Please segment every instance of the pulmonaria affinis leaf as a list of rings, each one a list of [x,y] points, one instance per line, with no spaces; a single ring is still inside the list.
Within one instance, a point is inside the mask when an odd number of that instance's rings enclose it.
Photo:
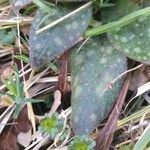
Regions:
[[[118,80],[111,88],[111,81],[126,70],[126,57],[122,55],[117,51],[115,49],[109,42],[106,38],[95,38],[88,40],[78,53],[78,48],[72,49],[70,56],[71,71],[72,83],[72,101],[71,99],[72,105],[72,121],[73,127],[75,134],[81,135],[84,134],[88,134],[107,116],[116,100],[119,93],[122,87],[123,79]]]
[[[42,64],[46,64],[49,61],[53,59],[61,54],[65,51],[72,47],[79,39],[87,28],[92,16],[92,12],[91,3],[87,3],[80,7],[75,9],[62,7],[57,6],[55,13],[50,15],[51,14],[46,14],[40,10],[39,9],[37,13],[34,21],[31,28],[29,44],[30,48],[30,58],[31,64],[33,67],[37,67]],[[54,23],[55,20],[57,23],[51,27],[42,32],[36,35],[36,31],[47,25],[51,23]],[[58,20],[58,19],[62,18],[62,20]]]
[[[146,16],[148,17],[143,17],[124,27],[112,32],[108,33],[109,38],[110,40],[118,50],[122,51],[125,55],[132,59],[145,63],[150,64],[150,49],[149,45],[150,41],[150,16]],[[117,14],[112,17],[108,17],[110,16],[107,10],[103,11],[102,10],[103,16],[102,14],[104,22],[106,17],[107,19],[107,21],[111,21],[115,19],[119,19],[119,16],[122,17],[134,11],[147,6],[147,7],[150,6],[149,0],[145,0],[140,6],[137,0],[135,4],[135,0],[117,0],[116,3],[116,7],[114,7],[111,11],[111,13],[113,13]],[[121,6],[121,2],[125,4]],[[130,3],[130,7],[128,6]],[[105,13],[106,11],[107,13],[107,14]]]

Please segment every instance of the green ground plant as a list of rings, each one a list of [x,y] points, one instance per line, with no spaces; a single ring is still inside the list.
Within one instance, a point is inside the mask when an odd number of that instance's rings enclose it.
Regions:
[[[14,71],[7,80],[2,78],[1,80],[6,90],[0,93],[1,96],[8,96],[15,103],[15,108],[13,117],[17,118],[20,112],[25,105],[31,103],[37,103],[44,102],[44,100],[30,98],[26,95],[26,91],[33,85],[37,91],[39,83],[45,83],[44,76],[52,75],[51,81],[56,82],[60,80],[52,77],[59,74],[59,62],[66,53],[69,66],[66,75],[70,77],[71,85],[69,84],[71,95],[71,114],[69,115],[68,110],[63,111],[58,114],[55,112],[50,116],[46,114],[40,118],[37,114],[36,118],[39,122],[38,127],[34,134],[39,135],[31,143],[27,149],[32,148],[39,149],[49,143],[50,140],[54,142],[50,148],[54,147],[60,149],[66,145],[69,150],[93,150],[96,145],[94,138],[93,131],[97,133],[99,124],[107,118],[115,105],[123,86],[128,69],[140,63],[144,66],[150,66],[150,0],[95,0],[91,1],[81,0],[59,0],[51,2],[47,0],[2,0],[0,3],[0,13],[9,3],[13,11],[11,17],[14,19],[2,20],[0,27],[0,50],[5,47],[13,49],[12,55],[13,57],[12,61],[16,60],[21,62],[21,66],[15,63],[13,65]],[[149,127],[150,109],[149,105],[140,107],[142,103],[136,105],[138,107],[137,112],[132,113],[132,109],[126,117],[126,113],[123,119],[119,120],[116,126],[120,129],[124,129],[124,126],[129,128],[131,121],[135,122],[135,127],[137,122],[144,123],[140,119],[144,115],[147,125],[144,129],[142,134],[138,139],[134,139],[137,143],[131,141],[121,145],[116,145],[121,149],[145,150],[150,142],[150,125]],[[31,66],[31,74],[24,77],[24,81],[29,76],[27,87],[20,77],[19,69],[23,69],[25,63],[27,67]],[[31,24],[30,30],[23,33],[23,26]],[[51,73],[44,74],[51,67]],[[14,55],[15,49],[21,51]],[[35,129],[35,121],[31,120]],[[25,47],[24,52],[21,52],[22,47]],[[146,86],[148,92],[150,90],[149,86]],[[25,49],[29,49],[29,59],[28,53]],[[47,67],[46,71],[41,69]],[[6,54],[1,54],[2,58]],[[43,76],[43,79],[39,80],[38,79]],[[68,138],[74,136],[72,140]],[[54,103],[57,98],[54,97]],[[142,96],[140,100],[144,101]],[[133,62],[133,66],[129,62]],[[35,77],[33,73],[37,73]],[[61,105],[59,104],[56,109]],[[16,49],[17,44],[18,49]]]

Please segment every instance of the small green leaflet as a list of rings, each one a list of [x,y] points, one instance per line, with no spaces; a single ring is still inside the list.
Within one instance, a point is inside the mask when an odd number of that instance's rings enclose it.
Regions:
[[[125,71],[126,71],[126,58],[119,53],[109,42],[107,38],[95,38],[88,40],[86,44],[85,44],[78,53],[78,48],[72,49],[70,56],[71,71],[72,83],[72,97],[71,101],[72,109],[72,118],[73,128],[75,133],[80,135],[85,134],[89,134],[108,114],[111,110],[113,105],[117,99],[117,95],[118,95],[121,89],[123,81],[122,79],[117,81],[111,88],[109,86],[112,80]]]
[[[40,10],[39,9],[37,13],[34,21],[31,28],[29,42],[30,50],[31,48],[30,55],[30,60],[31,64],[33,67],[37,67],[41,65],[41,64],[45,64],[49,62],[51,60],[60,55],[65,51],[72,47],[79,39],[87,28],[92,16],[92,12],[91,3],[88,3],[80,7],[75,10],[69,7],[67,8],[58,6],[55,13],[53,14],[49,14],[45,13]],[[37,33],[36,31],[50,24],[59,21],[57,20],[63,18],[61,17],[65,17],[66,18],[62,20],[56,24],[51,27],[38,34]],[[71,15],[67,15],[70,14],[71,12]]]

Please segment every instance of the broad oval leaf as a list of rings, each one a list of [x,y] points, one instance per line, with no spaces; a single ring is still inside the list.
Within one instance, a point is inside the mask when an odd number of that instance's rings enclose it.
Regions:
[[[46,14],[43,12],[39,10],[32,25],[30,36],[29,45],[31,50],[30,52],[30,56],[31,66],[36,67],[42,64],[46,64],[49,61],[53,59],[57,56],[58,56],[68,49],[72,47],[79,39],[82,35],[88,26],[89,22],[90,21],[92,16],[92,12],[91,3],[88,3],[75,10],[71,8],[59,7],[56,8],[56,12],[53,14]],[[36,35],[36,31],[41,28],[48,24],[53,23],[58,21],[55,25],[48,29]],[[65,17],[63,16],[67,17],[59,21],[57,20],[61,18],[61,17]]]
[[[146,16],[148,17],[143,17],[124,27],[112,32],[108,33],[109,38],[110,40],[118,50],[122,51],[125,55],[132,59],[145,63],[150,64],[150,50],[149,46],[150,40],[150,16]],[[139,3],[135,3],[135,1],[133,0],[117,0],[116,3],[116,7],[111,10],[111,13],[113,13],[117,15],[110,15],[114,17],[110,17],[109,12],[107,10],[103,12],[103,20],[105,21],[106,19],[104,18],[106,16],[108,22],[108,20],[111,21],[118,18],[126,15],[134,11],[144,7],[146,6],[150,6],[150,2],[149,4],[148,0],[145,0],[142,5],[139,6]]]
[[[78,53],[78,48],[72,50],[70,56],[71,71],[72,81],[72,118],[73,128],[75,133],[80,135],[84,134],[88,134],[107,116],[111,109],[122,87],[123,79],[119,80],[111,87],[111,81],[126,70],[126,57],[122,56],[109,42],[106,38],[93,38],[88,41],[82,48]]]

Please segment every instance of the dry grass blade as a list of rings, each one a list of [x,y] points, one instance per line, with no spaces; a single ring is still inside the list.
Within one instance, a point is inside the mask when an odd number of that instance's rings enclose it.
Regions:
[[[119,120],[117,124],[118,128],[122,128],[123,126],[130,125],[130,123],[136,122],[135,123],[139,121],[139,119],[144,115],[142,114],[146,114],[146,119],[150,119],[150,105],[149,105],[140,110],[125,118],[121,120]]]
[[[5,126],[5,125],[9,119],[13,112],[15,108],[15,104],[13,104],[9,106],[3,113],[0,117],[0,134],[1,134]]]
[[[27,18],[23,17],[19,17],[18,19],[19,19],[17,22],[17,18],[5,19],[1,19],[0,22],[0,29],[2,25],[3,26],[6,25],[4,26],[9,25],[16,25],[16,27],[18,22],[19,24],[20,25],[31,24],[31,23],[33,19],[32,17],[25,17]]]
[[[60,91],[58,89],[56,92],[55,90],[54,97],[54,102],[49,113],[48,114],[48,115],[50,118],[55,111],[56,113],[56,111],[60,105],[61,103],[61,96],[62,96]]]

